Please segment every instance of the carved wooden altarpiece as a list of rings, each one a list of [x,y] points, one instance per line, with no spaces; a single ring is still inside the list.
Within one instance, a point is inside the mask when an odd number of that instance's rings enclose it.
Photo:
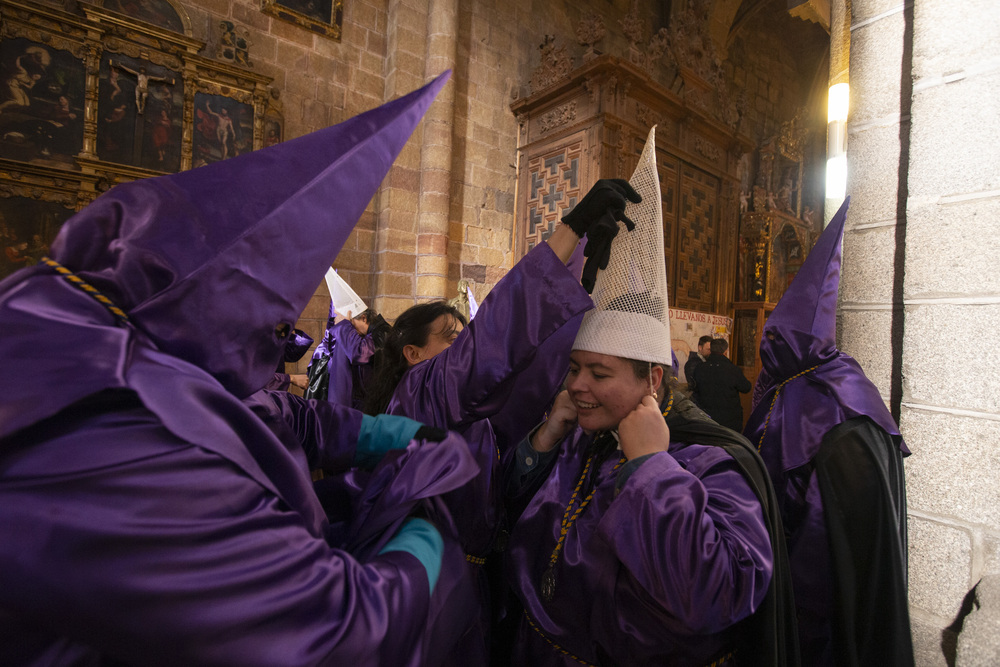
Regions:
[[[750,140],[687,99],[653,80],[645,70],[626,60],[608,54],[596,56],[527,97],[515,101],[511,107],[520,122],[516,252],[519,257],[551,233],[555,224],[599,178],[628,178],[634,170],[650,127],[656,125],[657,161],[661,184],[666,268],[671,307],[728,315],[731,311],[737,264],[739,214],[737,165],[741,156],[752,148]]]
[[[752,187],[743,194],[745,210],[740,214],[740,247],[734,308],[734,334],[732,358],[748,377],[756,377],[761,369],[759,349],[764,323],[794,277],[820,232],[817,217],[809,206],[803,203],[802,190],[803,168],[803,146],[807,138],[797,118],[783,124],[781,133],[764,143],[756,153],[757,161],[756,178]],[[749,398],[744,398],[745,414],[749,405]]]
[[[240,66],[199,56],[206,43],[193,38],[190,21],[182,6],[169,0],[110,0],[80,1],[74,13],[24,0],[0,0],[0,77],[0,245],[0,278],[45,253],[64,220],[116,183],[184,170],[254,150],[265,144],[265,114],[280,129],[280,121],[269,112],[269,78]]]

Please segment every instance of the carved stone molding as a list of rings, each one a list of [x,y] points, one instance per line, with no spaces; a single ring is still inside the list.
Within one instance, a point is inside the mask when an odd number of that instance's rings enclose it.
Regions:
[[[576,120],[577,114],[577,103],[574,101],[559,107],[541,116],[539,120],[539,128],[543,134]]]
[[[593,47],[603,39],[607,31],[603,18],[595,13],[591,12],[584,16],[580,21],[577,27],[576,32],[577,41],[585,50],[583,57],[584,62],[591,60],[599,54]]]
[[[808,132],[803,123],[804,108],[800,108],[792,119],[782,123],[779,133],[775,140],[779,152],[787,158],[798,161],[802,160],[804,146],[808,138]]]
[[[566,51],[565,47],[556,47],[554,35],[546,35],[544,42],[540,45],[541,57],[541,62],[532,75],[530,82],[530,86],[533,93],[546,88],[568,77],[569,73],[572,69],[572,60]]]
[[[636,108],[635,117],[641,127],[651,127],[654,125],[659,125],[663,123],[663,116],[644,104],[636,101]]]
[[[694,148],[697,153],[715,162],[720,162],[723,156],[723,152],[721,148],[713,144],[701,137],[694,137]]]

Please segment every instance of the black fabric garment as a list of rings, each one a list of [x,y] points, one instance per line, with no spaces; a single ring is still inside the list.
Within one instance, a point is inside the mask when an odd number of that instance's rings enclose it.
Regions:
[[[324,354],[313,359],[307,370],[308,384],[303,394],[305,398],[323,400],[327,400],[329,389],[329,355]]]
[[[694,371],[695,388],[692,397],[696,404],[700,407],[714,420],[720,424],[736,431],[743,431],[743,412],[739,394],[750,392],[753,387],[740,368],[736,366],[725,356],[718,354],[710,354],[703,364],[698,365]]]
[[[703,360],[697,352],[691,351],[687,360],[684,366],[684,372],[689,391],[693,391],[695,386],[694,381],[694,373],[696,368],[703,363]]]
[[[867,417],[858,417],[839,424],[828,432],[814,461],[822,499],[835,581],[834,643],[838,666],[883,665],[914,665],[907,596],[907,535],[905,489],[901,451],[892,437]]]
[[[674,390],[672,407],[665,417],[672,441],[722,447],[737,462],[745,478],[761,503],[770,538],[773,555],[773,567],[772,580],[766,596],[757,611],[741,623],[740,639],[735,657],[737,664],[766,667],[794,666],[801,664],[791,577],[781,518],[776,495],[763,462],[752,444],[739,433],[716,423],[681,392]]]

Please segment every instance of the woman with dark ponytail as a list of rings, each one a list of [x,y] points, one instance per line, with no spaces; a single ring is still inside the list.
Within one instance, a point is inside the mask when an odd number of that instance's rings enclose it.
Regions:
[[[436,322],[441,318],[447,328],[439,333],[445,335],[452,340],[468,323],[459,310],[443,301],[435,301],[411,307],[397,318],[395,325],[389,330],[376,361],[375,372],[369,385],[364,409],[368,414],[375,415],[384,412],[403,375],[411,366],[406,355],[406,348],[423,348],[427,346]]]
[[[515,447],[538,421],[557,394],[568,364],[570,347],[585,312],[593,307],[591,297],[565,265],[584,234],[588,235],[584,281],[592,282],[621,221],[632,226],[624,214],[626,200],[636,202],[640,198],[625,180],[600,180],[549,236],[518,262],[484,299],[474,320],[468,323],[456,309],[441,301],[413,306],[398,317],[384,347],[369,394],[366,412],[402,415],[434,427],[456,431],[465,437],[482,473],[461,488],[441,496],[450,508],[470,567],[479,570],[484,617],[480,627],[490,627],[487,570],[494,585],[500,578],[499,559],[489,557],[506,542],[500,465],[511,458]],[[487,664],[487,638],[469,636],[464,643],[469,664]]]

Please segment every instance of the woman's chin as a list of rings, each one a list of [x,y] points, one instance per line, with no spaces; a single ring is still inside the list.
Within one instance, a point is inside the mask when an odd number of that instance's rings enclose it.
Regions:
[[[599,431],[608,430],[615,427],[617,425],[609,422],[611,420],[604,419],[580,417],[578,420],[578,426],[588,434],[592,434]]]

